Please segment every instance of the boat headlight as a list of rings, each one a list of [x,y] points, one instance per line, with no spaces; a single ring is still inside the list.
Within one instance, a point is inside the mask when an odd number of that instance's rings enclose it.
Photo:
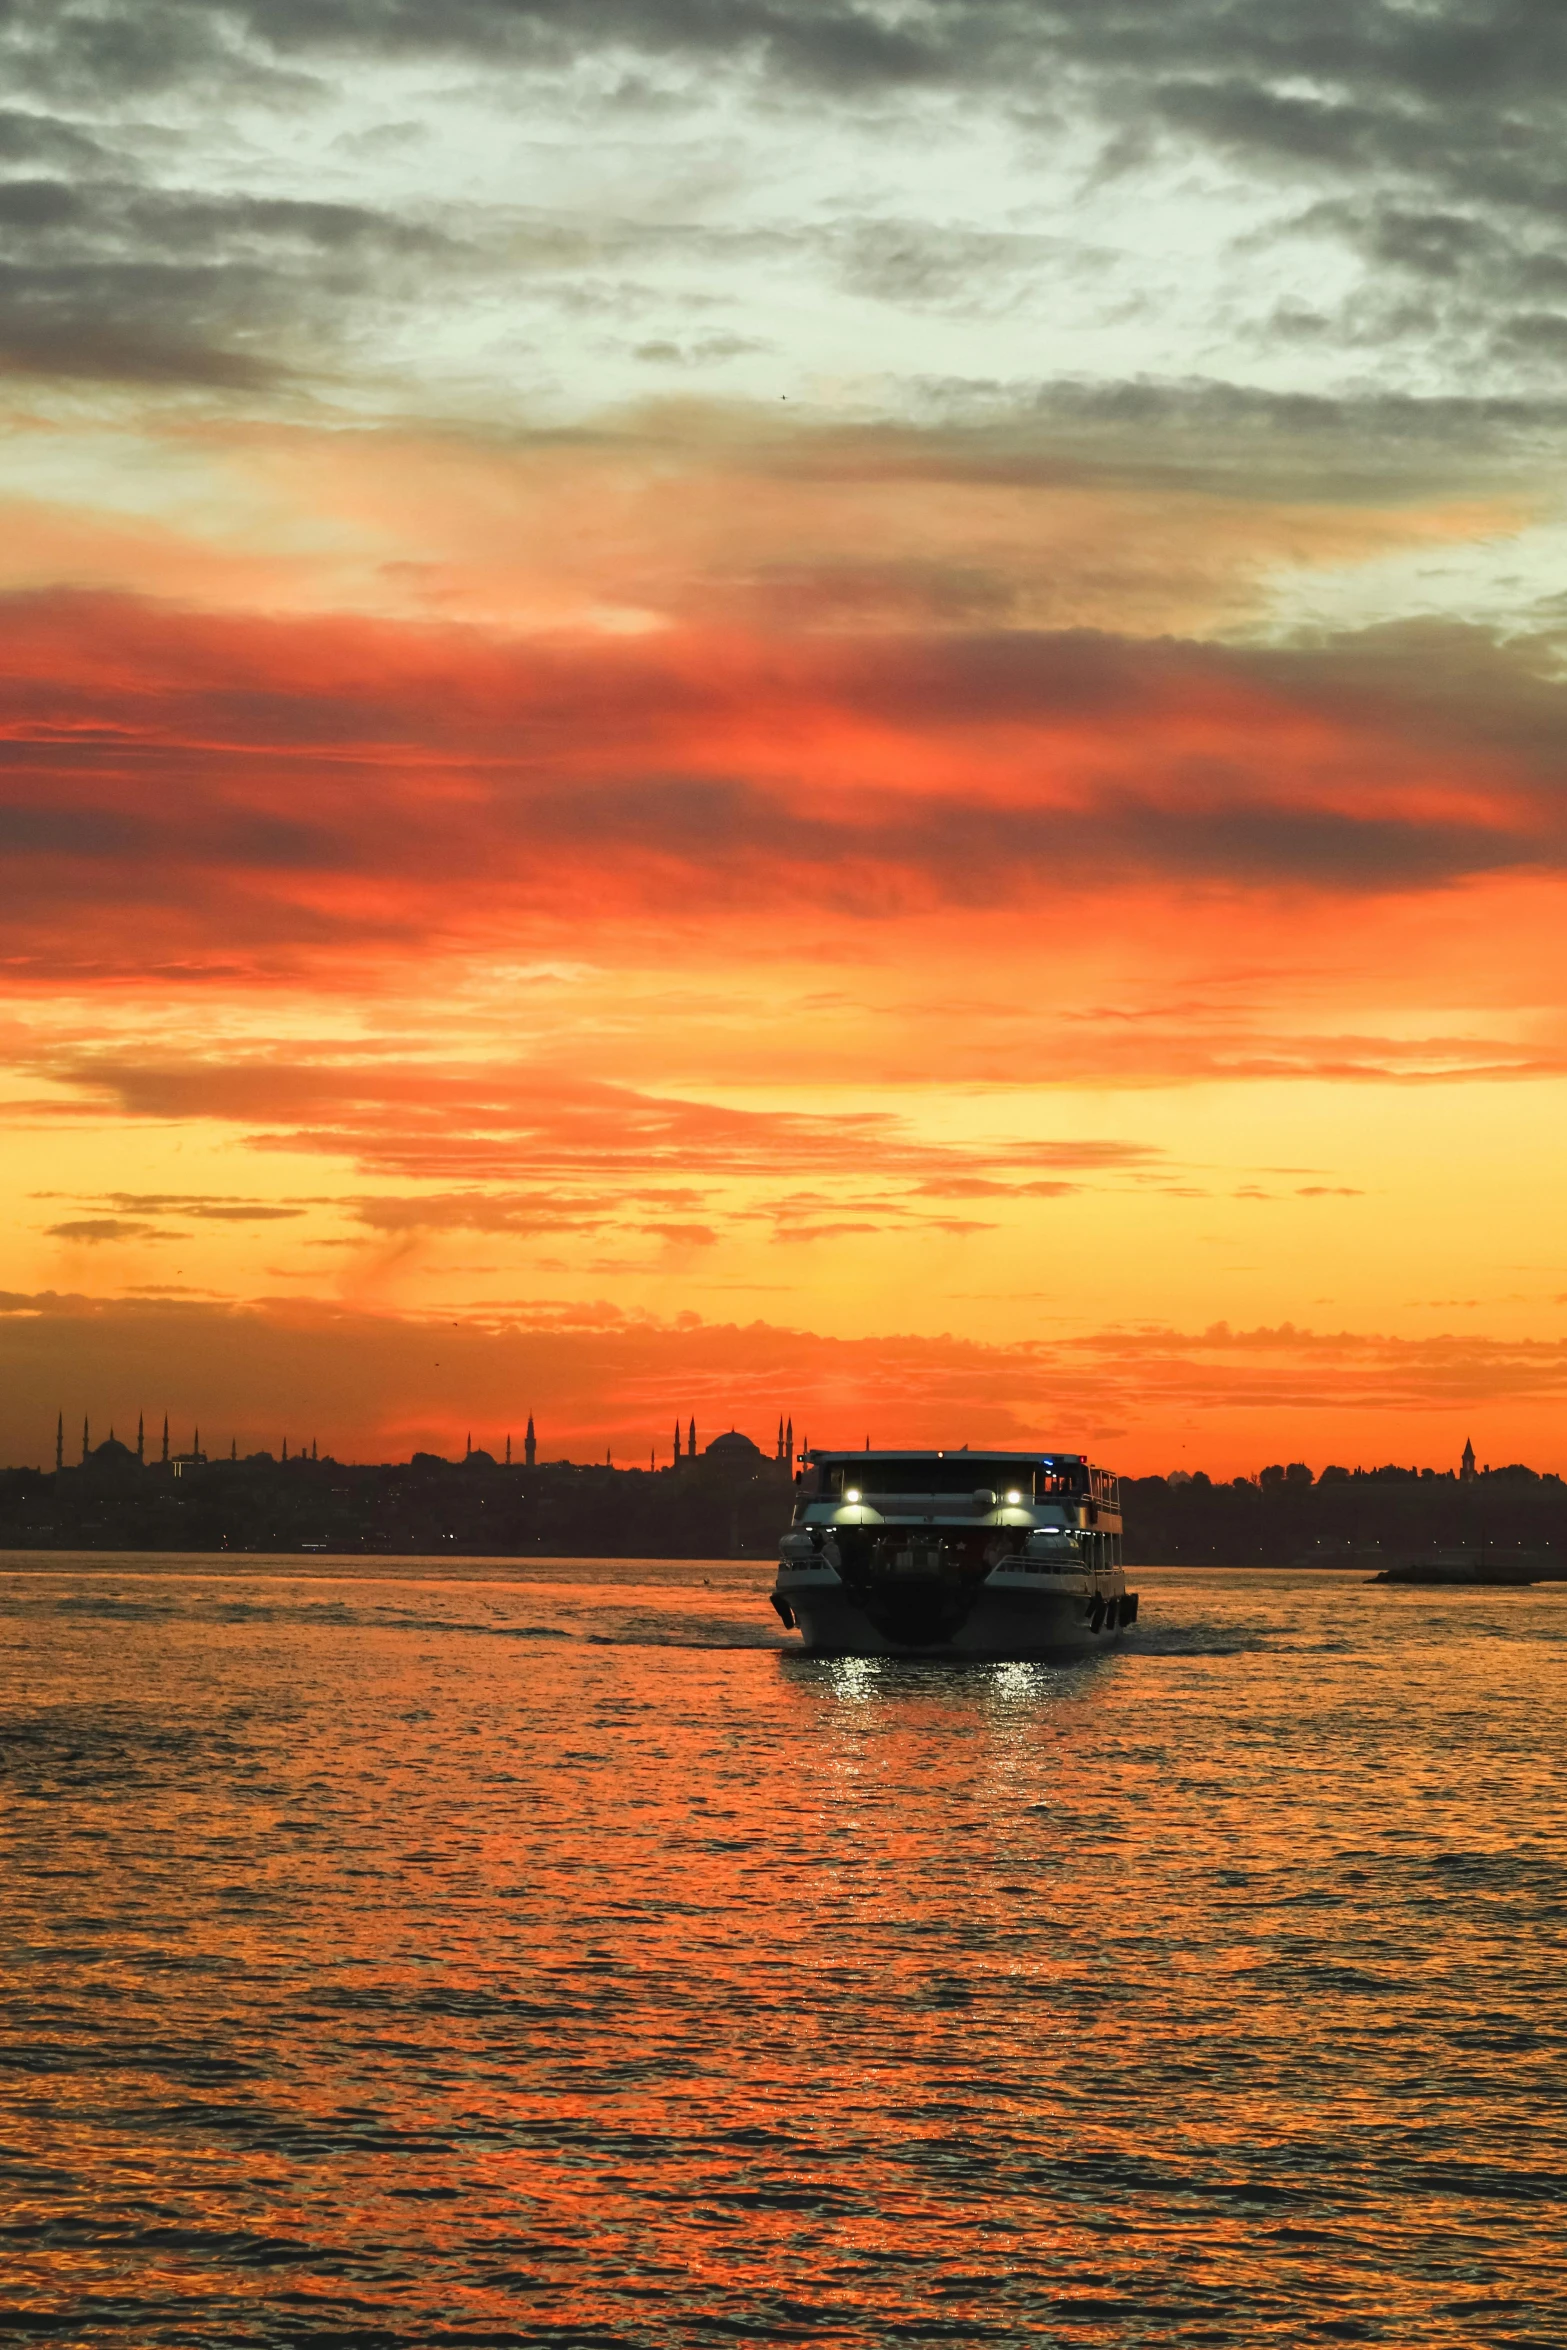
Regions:
[[[1019,1489],[1011,1489],[1006,1492],[1005,1499],[1008,1506],[1016,1506],[1020,1504],[1022,1497]]]
[[[858,1503],[861,1499],[861,1493],[859,1489],[852,1488],[845,1492],[845,1500],[850,1503]]]

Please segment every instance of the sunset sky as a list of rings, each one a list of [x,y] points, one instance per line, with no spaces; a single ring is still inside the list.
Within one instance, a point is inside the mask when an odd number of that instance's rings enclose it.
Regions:
[[[1567,164],[1567,13],[1556,0],[181,0],[12,0],[0,10],[0,528],[5,1170],[0,1460],[52,1461],[55,1417],[275,1450],[282,1437],[366,1459],[517,1438],[531,1408],[547,1455],[643,1461],[680,1417],[832,1442],[1065,1444],[1129,1472],[1458,1456],[1567,1468]]]

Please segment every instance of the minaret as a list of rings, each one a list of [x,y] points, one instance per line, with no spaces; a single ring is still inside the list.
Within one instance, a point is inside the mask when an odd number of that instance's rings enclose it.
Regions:
[[[504,1454],[504,1463],[506,1467],[511,1467],[511,1439],[508,1431],[505,1439]]]
[[[231,1452],[230,1456],[231,1462],[237,1463],[237,1436],[231,1438]]]
[[[289,1458],[288,1449],[288,1443],[285,1435],[282,1441],[281,1452],[281,1457],[282,1463],[286,1464]]]
[[[530,1411],[524,1438],[524,1466],[532,1470],[536,1463],[536,1437],[533,1417]]]
[[[89,1451],[89,1432],[88,1417],[84,1415],[82,1443],[82,1465],[86,1464]]]
[[[310,1456],[311,1462],[316,1462],[318,1458],[317,1440],[313,1437],[311,1447]]]
[[[696,1432],[696,1426],[693,1414],[689,1424],[689,1457],[694,1460],[697,1451]]]
[[[674,1446],[673,1457],[674,1465],[678,1468],[682,1455],[682,1440],[679,1422],[677,1417],[674,1429]]]
[[[785,1455],[786,1466],[792,1469],[794,1460],[794,1444],[791,1414],[786,1425]]]
[[[144,1416],[139,1412],[138,1419],[138,1428],[136,1448],[136,1458],[139,1466],[145,1466],[144,1439]]]
[[[607,1445],[606,1452],[606,1467],[612,1467],[612,1454],[610,1449]]]
[[[193,1427],[192,1452],[193,1465],[200,1458],[199,1427]]]
[[[776,1463],[781,1464],[785,1461],[784,1440],[784,1421],[781,1414],[779,1421],[775,1457]]]
[[[55,1465],[57,1474],[63,1469],[63,1407],[58,1414],[57,1425],[56,1458]]]
[[[169,1462],[169,1420],[166,1412],[163,1425],[161,1458],[163,1466],[167,1466]]]

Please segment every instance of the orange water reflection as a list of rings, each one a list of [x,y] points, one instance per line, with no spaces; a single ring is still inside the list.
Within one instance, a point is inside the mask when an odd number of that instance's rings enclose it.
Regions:
[[[78,1571],[3,1576],[8,2320],[13,2335],[154,2343],[882,2341],[1543,2343],[1560,2338],[1562,1650],[1567,1593],[1386,1593],[1336,1577],[1145,1576],[1147,1623],[1123,1654],[1067,1669],[815,1663],[778,1651],[754,1568],[397,1578]]]

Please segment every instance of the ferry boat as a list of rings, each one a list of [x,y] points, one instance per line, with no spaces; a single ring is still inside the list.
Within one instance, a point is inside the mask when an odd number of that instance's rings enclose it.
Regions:
[[[1079,1454],[963,1450],[806,1453],[792,1521],[782,1540],[772,1604],[786,1629],[799,1629],[806,1651],[831,1655],[1017,1658],[1079,1654],[1104,1646],[1137,1620],[1138,1595],[1125,1587],[1118,1480]]]

